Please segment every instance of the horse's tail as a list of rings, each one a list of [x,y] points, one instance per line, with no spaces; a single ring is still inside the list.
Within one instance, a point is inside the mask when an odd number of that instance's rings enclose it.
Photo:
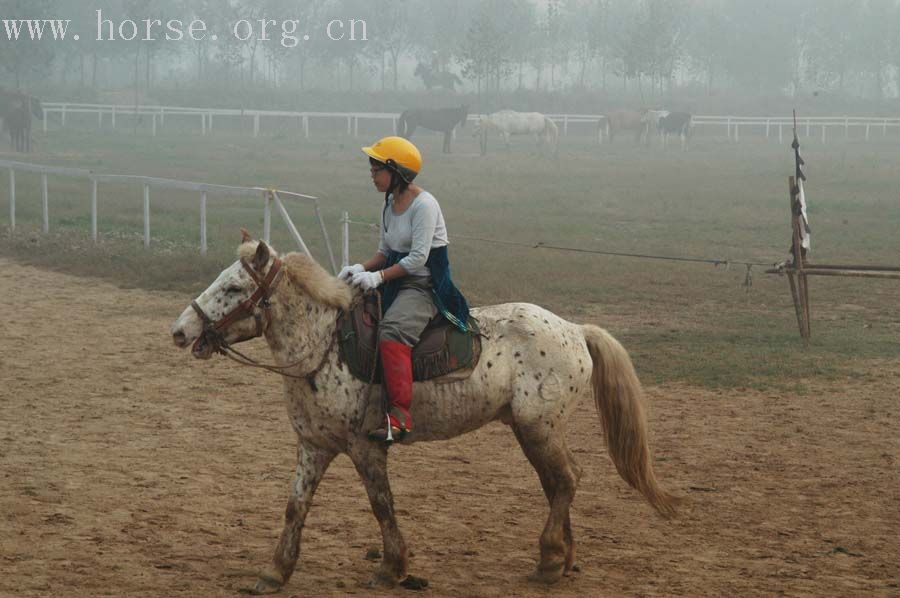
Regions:
[[[593,362],[592,383],[596,405],[601,419],[609,453],[621,477],[630,485],[639,491],[660,514],[667,517],[674,515],[678,498],[666,492],[659,484],[654,473],[649,445],[647,419],[642,402],[642,389],[628,354],[621,344],[605,330],[596,326],[584,325],[582,329]]]
[[[40,100],[35,97],[30,97],[30,107],[32,112],[36,118],[40,119],[44,119],[44,113],[42,104]]]
[[[407,124],[407,120],[409,115],[409,111],[405,109],[400,115],[397,122],[397,135],[406,138]]]
[[[559,132],[558,127],[553,120],[545,116],[544,119],[544,133],[548,142],[552,147],[555,154],[558,154],[559,144]]]

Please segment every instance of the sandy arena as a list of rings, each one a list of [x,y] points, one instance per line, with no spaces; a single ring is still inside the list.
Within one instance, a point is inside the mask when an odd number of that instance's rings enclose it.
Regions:
[[[537,540],[548,510],[539,483],[509,430],[499,423],[453,441],[392,449],[392,481],[401,527],[413,553],[410,572],[428,580],[430,596],[900,596],[900,401],[900,364],[875,362],[866,374],[799,395],[784,392],[714,391],[681,386],[648,388],[657,472],[663,484],[688,499],[677,520],[663,521],[618,477],[606,452],[593,404],[583,404],[570,424],[570,443],[585,473],[571,514],[580,570],[550,589],[526,581],[538,558]],[[254,584],[256,572],[269,562],[280,532],[293,466],[294,444],[276,376],[243,368],[223,358],[201,363],[173,347],[167,327],[191,299],[186,295],[120,289],[113,285],[24,266],[0,258],[0,308],[4,313],[0,351],[0,596],[92,596],[201,597],[230,596]],[[334,462],[319,490],[304,533],[300,565],[282,596],[404,595],[409,590],[377,591],[363,587],[377,564],[365,559],[371,548],[380,546],[380,535],[362,486],[347,457]],[[257,341],[252,354],[266,356],[265,346]]]

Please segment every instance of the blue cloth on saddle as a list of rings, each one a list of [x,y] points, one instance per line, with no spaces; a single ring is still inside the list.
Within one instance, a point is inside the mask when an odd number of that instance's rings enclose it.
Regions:
[[[465,298],[453,283],[451,277],[447,245],[431,249],[429,256],[425,264],[431,272],[432,286],[432,295],[435,305],[442,315],[462,332],[468,332],[469,307]],[[397,296],[402,284],[402,278],[389,281],[384,285],[382,304],[384,314]],[[385,268],[395,265],[409,254],[393,251],[389,251]]]

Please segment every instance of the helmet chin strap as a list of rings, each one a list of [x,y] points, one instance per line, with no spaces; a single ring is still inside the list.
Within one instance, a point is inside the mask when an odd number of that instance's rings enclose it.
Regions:
[[[395,170],[391,170],[391,182],[385,193],[385,197],[382,218],[382,224],[384,232],[387,232],[386,214],[389,204],[389,200],[390,196],[399,185],[401,177]]]

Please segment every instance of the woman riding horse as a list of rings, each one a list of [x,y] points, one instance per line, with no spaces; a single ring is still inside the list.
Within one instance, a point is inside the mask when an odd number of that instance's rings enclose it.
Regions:
[[[374,290],[384,284],[383,301],[384,315],[379,327],[379,347],[383,368],[383,375],[390,405],[384,426],[370,432],[369,438],[389,443],[402,438],[413,429],[410,414],[413,379],[411,353],[428,323],[439,313],[463,331],[467,331],[468,304],[451,280],[447,249],[448,241],[447,231],[441,209],[435,197],[412,182],[423,166],[421,154],[414,144],[400,137],[387,137],[361,150],[369,156],[371,177],[376,190],[385,194],[380,243],[377,251],[366,263],[344,267],[338,277],[367,291]]]

